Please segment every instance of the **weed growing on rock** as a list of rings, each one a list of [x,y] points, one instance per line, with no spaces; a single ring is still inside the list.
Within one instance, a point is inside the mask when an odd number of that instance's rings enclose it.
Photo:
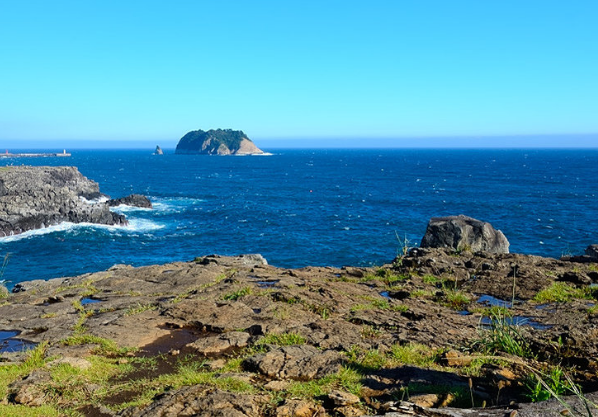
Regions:
[[[547,375],[543,375],[542,377],[544,384],[537,378],[535,374],[530,374],[526,380],[525,385],[529,392],[525,395],[533,402],[538,402],[547,400],[554,395],[561,395],[572,392],[571,387],[565,377],[563,369],[558,366],[551,368]]]
[[[151,310],[155,310],[159,307],[157,305],[149,303],[145,304],[137,303],[137,305],[129,308],[124,311],[124,316],[129,316],[142,313],[143,312]]]
[[[274,334],[267,334],[257,342],[257,345],[275,345],[280,346],[301,345],[306,343],[306,338],[297,333],[293,332],[288,333]]]
[[[222,299],[226,301],[235,301],[247,295],[253,294],[252,293],[252,288],[248,286],[233,292],[223,295]]]
[[[438,359],[438,353],[434,350],[424,345],[416,343],[408,343],[410,344],[402,345],[396,344],[391,347],[390,352],[390,357],[395,361],[401,364],[418,366],[423,367],[431,367]]]
[[[562,282],[554,282],[551,286],[540,291],[534,296],[533,300],[540,303],[555,302],[568,302],[574,299],[591,299],[591,294],[588,288],[577,288],[569,284]]]
[[[489,326],[481,327],[480,332],[480,339],[473,344],[486,353],[493,353],[502,352],[521,357],[531,357],[530,349],[528,344],[521,333],[518,325],[513,324],[510,314],[504,314],[497,310],[489,314],[490,321]]]

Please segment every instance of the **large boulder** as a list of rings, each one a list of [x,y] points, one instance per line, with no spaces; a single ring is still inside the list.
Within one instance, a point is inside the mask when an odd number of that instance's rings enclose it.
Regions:
[[[89,201],[104,196],[100,193],[98,183],[88,179],[80,173],[76,167],[44,167],[22,166],[7,166],[0,169],[0,236],[12,235],[64,222],[80,223],[85,222],[112,225],[123,225],[127,223],[125,217],[119,214],[111,212],[106,204]]]
[[[468,250],[475,252],[480,251],[495,253],[509,253],[509,243],[507,239],[501,231],[495,229],[491,224],[463,215],[458,216],[434,217],[429,221],[426,232],[420,244],[421,247],[440,248],[452,248],[459,251]]]

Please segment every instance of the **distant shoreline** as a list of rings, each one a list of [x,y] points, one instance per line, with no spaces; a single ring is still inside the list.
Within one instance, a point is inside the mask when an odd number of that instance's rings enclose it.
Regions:
[[[68,153],[64,150],[63,153],[8,153],[8,150],[5,154],[0,154],[0,158],[23,158],[46,157],[68,157],[72,156],[71,153]]]

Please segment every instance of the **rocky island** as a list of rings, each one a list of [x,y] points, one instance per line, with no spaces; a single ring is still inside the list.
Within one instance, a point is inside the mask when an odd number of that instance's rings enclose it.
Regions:
[[[467,239],[451,238],[449,246],[408,249],[387,265],[376,267],[309,267],[293,269],[271,267],[261,255],[203,256],[190,261],[142,267],[117,265],[105,271],[66,278],[23,282],[0,303],[0,414],[47,416],[69,415],[109,417],[176,416],[287,417],[338,416],[436,417],[587,416],[598,411],[598,337],[598,296],[594,283],[598,282],[598,258],[590,247],[582,263],[502,252],[472,251],[468,248],[487,244],[483,226],[470,231],[472,221],[457,222],[451,217],[433,220],[427,231],[451,229]]]
[[[182,137],[177,145],[175,154],[194,154],[217,155],[249,155],[264,154],[264,152],[255,145],[247,136],[243,131],[237,131],[229,129],[207,130],[209,131],[198,130],[189,132]]]
[[[146,206],[149,202],[144,196],[135,196],[124,201],[109,202],[107,196],[100,192],[98,183],[83,176],[76,167],[59,167],[8,166],[0,168],[0,236],[8,236],[65,222],[80,223],[84,222],[109,225],[127,225],[126,216],[110,211],[109,206],[133,202]]]

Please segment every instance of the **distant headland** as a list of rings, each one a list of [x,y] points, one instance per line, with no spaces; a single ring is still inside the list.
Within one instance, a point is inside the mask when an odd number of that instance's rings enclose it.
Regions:
[[[195,154],[218,155],[249,155],[264,154],[264,152],[255,145],[247,136],[243,131],[237,131],[230,129],[207,130],[209,131],[198,130],[189,132],[182,137],[177,145],[175,154]]]

